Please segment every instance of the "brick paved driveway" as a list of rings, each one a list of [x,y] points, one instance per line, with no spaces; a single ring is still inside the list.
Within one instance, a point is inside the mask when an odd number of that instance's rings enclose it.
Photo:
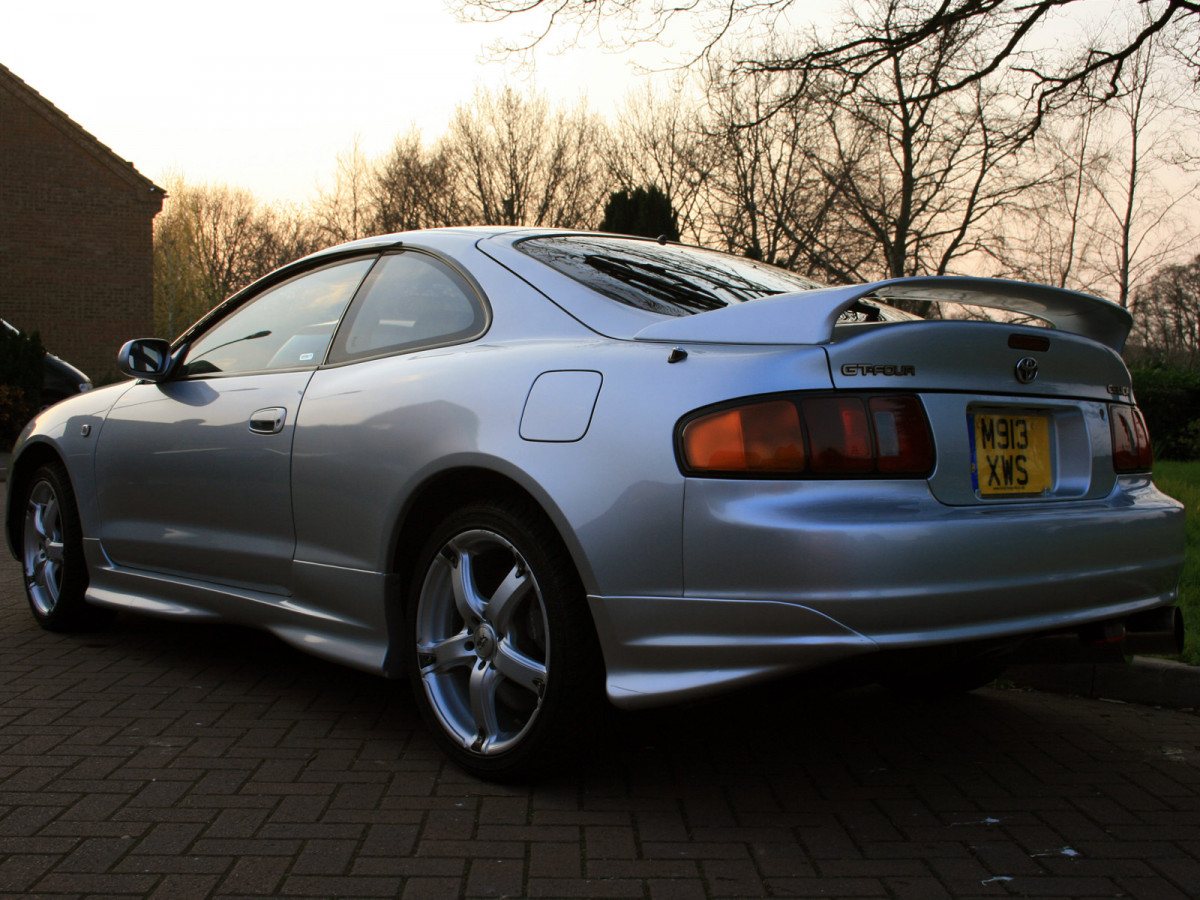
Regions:
[[[28,617],[16,565],[5,552],[0,559],[0,897],[264,897],[557,897],[712,898],[725,897],[1134,897],[1158,900],[1200,896],[1200,715],[991,688],[933,706],[899,701],[867,689],[826,698],[785,684],[710,705],[618,718],[610,742],[580,771],[527,789],[477,783],[443,762],[420,727],[406,687],[307,658],[262,634],[229,627],[182,625],[126,616],[103,635],[63,636],[41,632]]]

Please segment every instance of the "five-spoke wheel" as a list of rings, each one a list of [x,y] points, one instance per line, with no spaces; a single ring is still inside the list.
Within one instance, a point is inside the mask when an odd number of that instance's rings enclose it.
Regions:
[[[580,732],[592,721],[600,680],[599,654],[577,576],[559,539],[528,503],[480,503],[453,512],[436,528],[420,558],[409,599],[408,622],[415,695],[438,740],[462,767],[486,777],[519,777],[579,748]]]
[[[58,604],[62,591],[64,552],[61,506],[55,489],[46,479],[35,483],[29,495],[25,511],[23,557],[26,586],[29,601],[36,612],[43,616],[51,615]]]
[[[59,463],[47,463],[36,470],[26,483],[21,551],[25,587],[31,610],[38,623],[48,629],[58,631],[87,630],[103,624],[112,614],[108,611],[90,605],[83,599],[89,582],[83,556],[82,539],[75,498],[65,469]]]

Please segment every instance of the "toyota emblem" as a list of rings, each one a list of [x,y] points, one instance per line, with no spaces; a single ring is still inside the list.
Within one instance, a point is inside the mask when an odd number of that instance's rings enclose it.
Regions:
[[[1017,381],[1022,384],[1030,384],[1037,378],[1038,372],[1038,364],[1036,360],[1029,357],[1024,357],[1015,365],[1015,376]]]

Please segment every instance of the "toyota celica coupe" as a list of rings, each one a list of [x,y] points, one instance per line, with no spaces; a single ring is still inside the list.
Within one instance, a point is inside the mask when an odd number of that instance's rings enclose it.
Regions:
[[[989,682],[1020,651],[1067,659],[1083,653],[1178,649],[1182,625],[1175,602],[1183,555],[1183,509],[1151,482],[1151,446],[1120,352],[1132,322],[1126,310],[1095,297],[1049,287],[983,278],[919,277],[827,288],[773,266],[669,241],[559,231],[471,228],[397,234],[340,245],[281,268],[218,306],[173,342],[140,338],[122,348],[118,366],[130,380],[78,395],[43,412],[20,434],[11,462],[5,527],[37,622],[54,631],[94,628],[118,609],[195,621],[256,625],[311,653],[390,677],[406,675],[434,737],[459,766],[486,778],[524,777],[588,744],[605,703],[631,709],[690,700],[803,670],[860,666],[912,690],[966,690]],[[932,305],[942,314],[923,318],[902,310]]]

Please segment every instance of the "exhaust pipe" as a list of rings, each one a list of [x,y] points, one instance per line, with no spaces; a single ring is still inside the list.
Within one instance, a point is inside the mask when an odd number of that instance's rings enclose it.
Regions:
[[[1094,623],[1074,631],[1039,636],[1027,641],[1015,650],[1010,660],[1015,663],[1122,663],[1128,656],[1137,654],[1172,655],[1182,652],[1184,634],[1183,617],[1178,607],[1168,606],[1136,613],[1125,619]]]
[[[1184,640],[1184,623],[1181,610],[1176,606],[1156,608],[1131,615],[1125,622],[1125,652],[1129,654],[1172,655],[1182,652]]]
[[[1106,637],[1097,637],[1087,634],[1082,630],[1045,635],[1033,638],[1019,646],[1011,655],[1011,662],[1018,664],[1080,664],[1125,663],[1125,653],[1123,645],[1124,632],[1118,627],[1105,630],[1115,632]]]

